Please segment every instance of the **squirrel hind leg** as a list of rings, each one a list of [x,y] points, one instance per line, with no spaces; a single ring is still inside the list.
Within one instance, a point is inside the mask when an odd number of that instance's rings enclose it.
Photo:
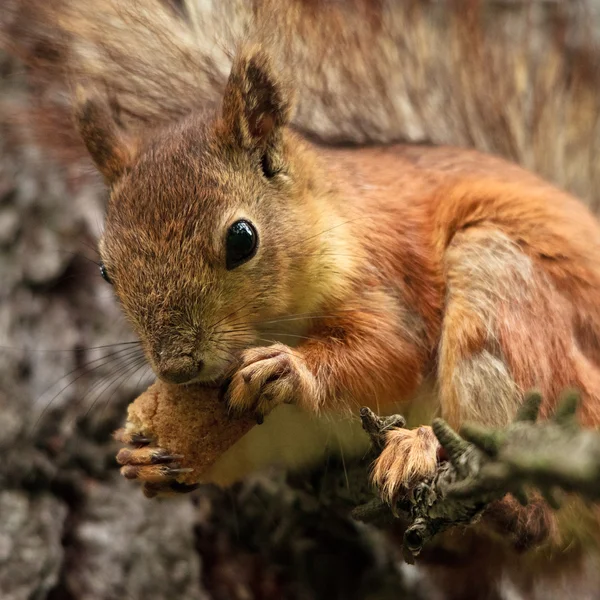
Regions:
[[[468,420],[491,426],[504,426],[512,420],[523,401],[524,390],[538,388],[545,398],[540,413],[545,416],[557,400],[562,389],[572,386],[580,387],[584,379],[573,352],[573,335],[572,314],[576,308],[557,292],[550,278],[541,264],[527,254],[505,233],[489,226],[468,228],[456,234],[446,252],[445,267],[447,286],[447,300],[442,328],[438,372],[441,415],[456,429]]]
[[[573,343],[572,315],[574,308],[556,290],[550,278],[541,265],[528,255],[504,233],[491,227],[473,227],[456,234],[446,253],[447,298],[439,356],[438,379],[441,414],[454,428],[458,428],[466,421],[501,427],[511,422],[523,401],[523,391],[536,387],[542,391],[545,403],[540,409],[544,416],[557,400],[561,390],[571,385],[577,385],[585,392],[590,372],[581,370]],[[537,500],[524,508],[510,495],[488,507],[483,525],[509,533],[515,548],[524,550],[530,547],[559,540],[555,517],[547,503]]]

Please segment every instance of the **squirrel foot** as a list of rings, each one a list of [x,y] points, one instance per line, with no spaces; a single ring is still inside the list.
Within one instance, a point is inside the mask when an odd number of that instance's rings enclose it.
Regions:
[[[385,433],[385,444],[373,467],[372,479],[379,491],[381,499],[393,506],[399,495],[424,480],[431,479],[436,471],[441,447],[431,427],[427,426],[422,426],[415,429],[407,429],[395,427]]]
[[[278,405],[284,403],[296,403],[305,399],[316,398],[316,383],[314,377],[305,364],[300,354],[281,343],[266,347],[258,347],[247,350],[242,354],[241,363],[235,374],[228,381],[223,395],[230,407],[241,412],[254,411],[257,415],[258,422],[262,422],[262,418]]]
[[[142,482],[144,495],[150,499],[158,495],[163,496],[191,492],[199,486],[180,483],[176,479],[179,475],[192,471],[192,469],[183,469],[178,465],[183,456],[172,453],[165,449],[152,445],[153,440],[139,432],[132,430],[128,427],[119,429],[115,432],[114,436],[117,441],[135,447],[131,448],[122,448],[118,453],[116,459],[121,466],[121,473],[125,478]]]

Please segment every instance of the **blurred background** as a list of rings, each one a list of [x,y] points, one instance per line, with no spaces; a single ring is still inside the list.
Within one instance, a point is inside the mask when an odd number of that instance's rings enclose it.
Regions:
[[[127,403],[143,388],[144,370],[126,372],[118,358],[120,346],[111,346],[130,337],[108,286],[100,279],[94,245],[102,222],[104,191],[91,170],[53,160],[34,140],[26,118],[30,97],[21,66],[5,55],[0,55],[0,341],[0,587],[2,599],[41,598],[132,598],[201,597],[199,581],[200,562],[193,550],[192,508],[190,502],[149,503],[120,477],[113,459],[116,447],[110,433],[122,424]]]
[[[438,598],[416,570],[402,565],[401,557],[378,532],[349,521],[333,508],[354,502],[341,466],[329,464],[327,481],[318,472],[294,482],[280,473],[261,475],[224,492],[210,488],[172,501],[149,501],[118,473],[111,433],[123,424],[127,405],[154,379],[148,368],[125,345],[133,338],[108,285],[101,279],[95,247],[102,224],[106,192],[70,128],[51,128],[54,112],[62,119],[69,106],[60,94],[45,102],[51,85],[32,76],[25,64],[7,53],[0,53],[0,598],[4,600],[220,599],[331,598]],[[392,64],[375,51],[365,63],[362,105],[348,104],[346,113],[336,110],[336,99],[351,97],[345,77],[344,52],[319,58],[317,64],[339,66],[340,75],[326,97],[314,98],[314,88],[301,85],[297,127],[326,141],[349,142],[404,140],[422,143],[453,143],[495,152],[524,165],[577,194],[596,210],[600,197],[598,160],[600,103],[597,0],[536,0],[494,1],[484,1],[477,22],[483,36],[476,43],[460,33],[467,20],[457,2],[449,14],[432,9],[424,45],[410,45],[411,30],[396,30]],[[360,7],[376,5],[394,13],[394,0],[362,3],[357,0],[326,1],[336,18],[347,19],[346,48],[368,48],[359,31],[375,27]],[[230,63],[215,44],[214,78],[210,79],[217,96]],[[369,94],[375,92],[394,120],[381,119]],[[388,64],[395,65],[391,79],[375,79]],[[39,47],[40,58],[52,61],[52,47]],[[171,2],[177,12],[202,2]],[[310,26],[327,33],[326,22],[314,19]],[[314,12],[318,3],[290,1]],[[448,40],[451,35],[456,56],[453,63]],[[207,39],[216,32],[208,27],[202,33]],[[52,135],[39,135],[45,125]],[[403,106],[402,119],[393,111]]]

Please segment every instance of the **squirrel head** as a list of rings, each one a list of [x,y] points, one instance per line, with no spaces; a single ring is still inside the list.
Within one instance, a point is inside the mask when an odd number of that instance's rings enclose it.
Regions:
[[[152,367],[161,378],[176,383],[217,380],[226,372],[241,348],[278,341],[265,331],[273,329],[273,322],[282,316],[316,310],[329,297],[336,258],[324,251],[323,234],[335,224],[334,211],[323,208],[331,194],[315,156],[287,126],[293,109],[289,87],[276,75],[268,56],[256,46],[240,54],[234,63],[225,91],[221,113],[210,116],[194,114],[177,123],[135,138],[120,130],[105,104],[94,98],[81,95],[76,115],[79,128],[91,156],[111,187],[104,232],[100,245],[105,278],[110,280],[126,313],[140,337]]]

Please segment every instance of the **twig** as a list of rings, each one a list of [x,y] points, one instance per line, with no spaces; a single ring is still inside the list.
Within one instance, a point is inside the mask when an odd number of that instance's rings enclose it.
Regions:
[[[575,416],[580,396],[575,390],[565,394],[553,417],[546,421],[536,421],[542,397],[538,392],[529,392],[514,421],[505,428],[497,429],[468,424],[462,427],[459,435],[442,419],[435,419],[431,426],[450,459],[440,464],[434,477],[415,486],[391,508],[378,500],[355,509],[353,517],[366,522],[381,521],[385,509],[392,515],[397,509],[407,514],[412,522],[404,533],[404,550],[407,561],[412,562],[429,540],[449,528],[475,522],[489,503],[511,493],[523,504],[527,503],[526,487],[537,487],[551,506],[558,507],[557,489],[575,492],[591,500],[600,500],[600,432],[581,429]],[[361,412],[362,423],[378,449],[382,448],[384,435],[392,423],[404,423],[398,416],[382,419],[365,407]]]

